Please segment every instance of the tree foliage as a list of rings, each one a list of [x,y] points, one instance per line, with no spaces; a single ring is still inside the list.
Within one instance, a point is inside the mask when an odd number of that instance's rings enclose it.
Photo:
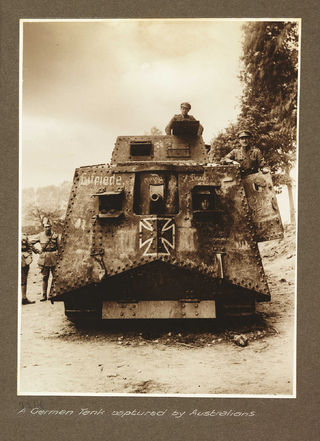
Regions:
[[[26,212],[26,218],[30,225],[35,226],[37,230],[43,230],[43,224],[45,220],[49,220],[56,232],[57,228],[60,231],[62,229],[64,220],[65,210],[61,209],[53,209],[49,210],[36,206],[29,206]]]
[[[231,125],[213,140],[213,157],[219,159],[237,145],[236,133],[241,129],[249,129],[254,135],[253,143],[260,148],[273,174],[275,185],[280,186],[288,182],[290,170],[296,159],[297,100],[298,78],[298,24],[294,22],[249,22],[243,26],[244,35],[243,42],[242,69],[240,73],[240,78],[243,85],[243,93],[241,99],[241,110],[237,122]]]
[[[161,130],[155,126],[154,126],[149,130],[151,131],[145,131],[144,135],[158,136],[163,134]]]
[[[42,224],[44,218],[49,218],[55,231],[59,233],[62,231],[63,222],[65,214],[71,187],[71,182],[65,182],[59,186],[52,185],[35,189],[31,188],[23,189],[22,194],[22,222],[23,230],[29,234],[37,233],[42,230],[43,226]]]
[[[243,99],[243,110],[244,116],[249,113],[249,108],[252,104],[257,105],[263,110],[264,115],[267,111],[269,118],[281,119],[273,122],[282,126],[275,129],[284,129],[291,133],[291,138],[296,138],[297,92],[298,52],[298,26],[296,22],[252,22],[244,26],[243,59],[244,68],[240,77],[245,86],[245,91]],[[265,115],[261,116],[265,119]]]
[[[296,152],[298,77],[298,24],[294,22],[250,22],[244,26],[243,54],[242,59],[243,67],[240,78],[244,86],[239,123],[247,125],[255,132],[256,141],[272,171],[275,179],[275,184],[281,184],[281,175],[286,175],[295,162]]]
[[[156,127],[155,126],[151,128],[150,133],[153,136],[157,136],[162,135],[162,131]]]

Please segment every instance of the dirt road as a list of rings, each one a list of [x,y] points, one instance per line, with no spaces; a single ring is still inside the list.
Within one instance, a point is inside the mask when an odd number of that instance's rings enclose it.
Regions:
[[[40,302],[41,280],[35,257],[30,270],[28,296],[36,304],[21,306],[20,355],[20,393],[25,394],[51,393],[128,394],[194,394],[289,395],[293,394],[294,322],[295,237],[293,230],[288,230],[283,241],[274,241],[260,245],[261,253],[271,292],[272,301],[268,303],[257,303],[257,316],[251,321],[224,324],[203,322],[181,323],[166,322],[162,323],[113,323],[79,330],[65,318],[63,303]],[[247,346],[238,346],[235,342],[239,334]]]

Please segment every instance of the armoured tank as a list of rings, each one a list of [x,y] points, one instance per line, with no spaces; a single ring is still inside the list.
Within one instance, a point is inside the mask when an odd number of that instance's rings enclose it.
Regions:
[[[110,163],[80,167],[76,169],[66,214],[58,261],[50,292],[51,302],[64,301],[66,316],[73,321],[89,318],[98,319],[213,319],[218,317],[250,315],[254,313],[256,301],[270,301],[270,294],[257,243],[283,237],[283,229],[270,173],[259,172],[242,177],[238,164],[224,165],[210,162],[203,139],[197,135],[199,121],[181,122],[174,124],[172,135],[156,136],[121,136],[117,138]]]

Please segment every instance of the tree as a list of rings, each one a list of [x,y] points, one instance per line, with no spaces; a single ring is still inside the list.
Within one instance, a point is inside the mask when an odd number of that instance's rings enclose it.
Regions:
[[[218,161],[228,153],[234,148],[238,147],[237,137],[237,133],[239,130],[238,124],[230,124],[225,130],[220,132],[211,142],[211,148],[209,152],[209,157],[212,162]]]
[[[157,136],[162,135],[162,131],[156,127],[154,125],[150,130],[150,132],[145,133],[146,135]]]
[[[292,181],[290,177],[290,171],[296,160],[297,110],[298,72],[298,22],[250,22],[244,26],[243,54],[242,59],[243,67],[240,78],[244,86],[239,121],[239,125],[247,125],[254,131],[257,144],[261,150],[273,174],[274,182],[276,186],[288,185],[291,224],[295,222],[295,217],[292,192]]]
[[[281,190],[281,185],[287,185],[289,197],[291,223],[295,222],[292,188],[292,181],[290,177],[290,171],[295,162],[296,156],[297,100],[298,78],[298,24],[294,22],[250,22],[243,26],[244,36],[243,42],[242,69],[239,76],[243,86],[243,93],[241,99],[241,110],[236,124],[231,124],[213,140],[213,144],[216,156],[223,156],[236,145],[236,133],[241,129],[246,128],[253,132],[254,136],[253,142],[260,148],[271,170],[275,186]]]
[[[52,185],[35,189],[23,189],[22,194],[22,221],[23,229],[30,234],[38,233],[43,227],[43,218],[49,218],[53,225],[54,230],[59,233],[62,231],[63,224],[71,186],[71,182],[65,182],[59,186]]]
[[[52,225],[54,230],[59,233],[62,232],[64,220],[65,210],[61,209],[54,209],[50,210],[41,208],[39,206],[35,206],[29,205],[25,211],[24,220],[29,227],[28,229],[34,233],[38,232],[42,230],[44,221],[49,219]],[[31,225],[33,228],[30,229]]]

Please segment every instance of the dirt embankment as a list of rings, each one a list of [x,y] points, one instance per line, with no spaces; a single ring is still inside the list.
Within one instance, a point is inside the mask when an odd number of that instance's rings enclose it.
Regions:
[[[21,307],[21,317],[20,392],[25,393],[86,393],[217,394],[253,394],[290,395],[293,391],[294,322],[295,250],[295,231],[290,227],[285,234],[285,239],[268,242],[259,246],[272,297],[271,303],[258,303],[256,317],[242,321],[219,322],[215,321],[177,322],[172,321],[140,323],[116,322],[79,329],[65,318],[62,303],[41,302],[41,279],[35,258],[30,270],[28,292],[28,297],[37,303]]]

